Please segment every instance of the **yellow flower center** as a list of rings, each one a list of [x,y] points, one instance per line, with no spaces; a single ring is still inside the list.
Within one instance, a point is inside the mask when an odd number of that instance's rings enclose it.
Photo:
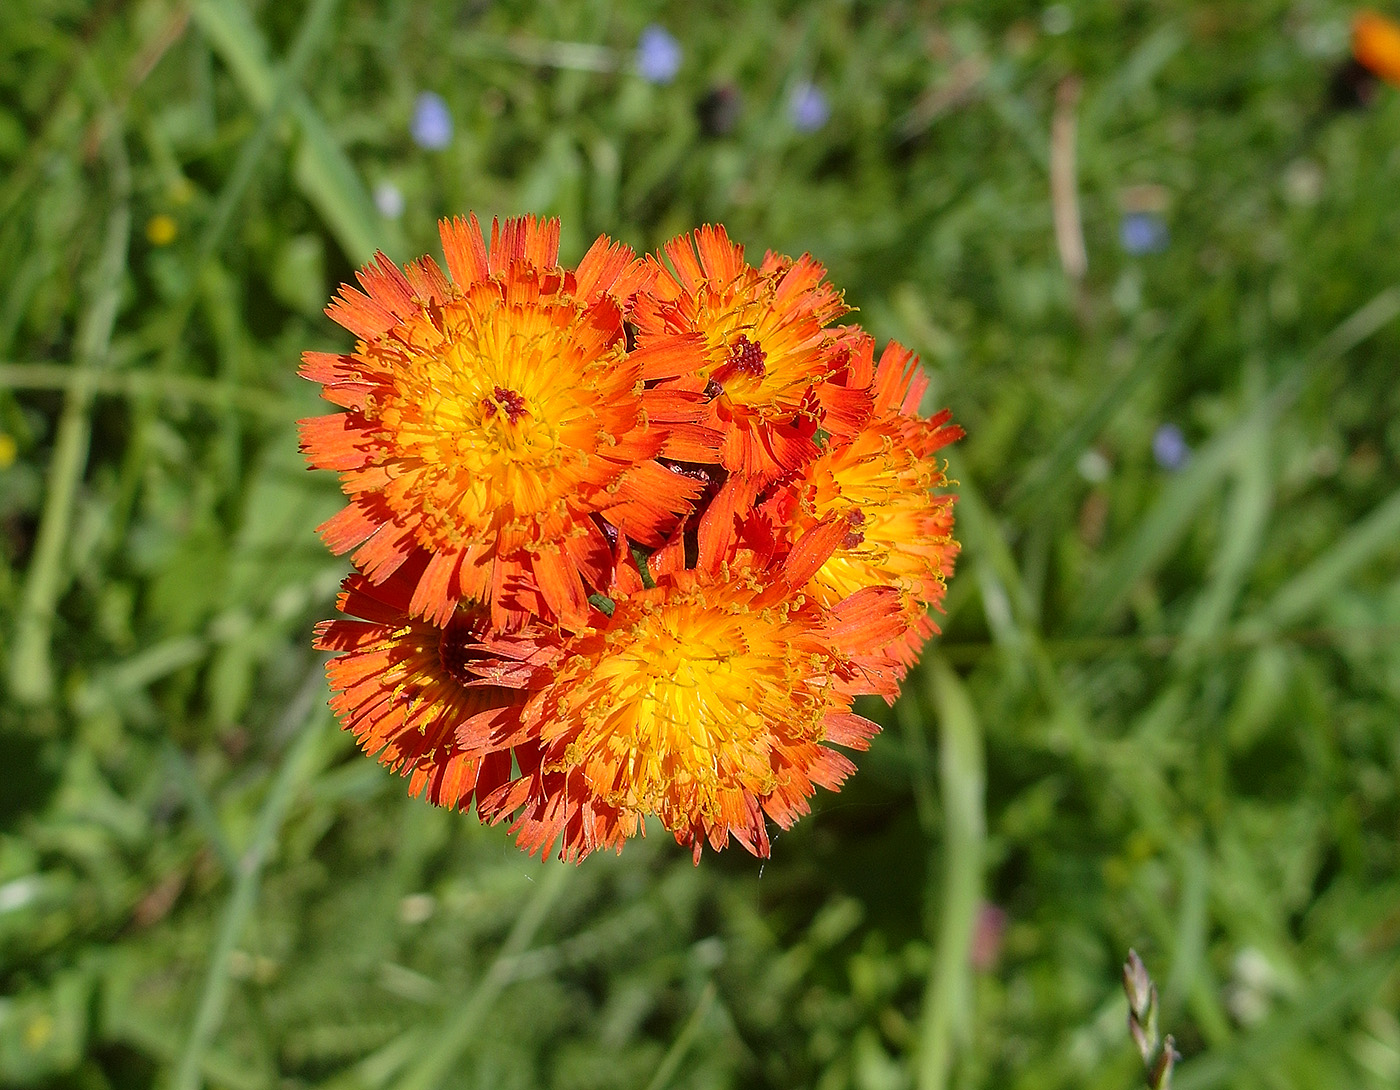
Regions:
[[[695,820],[729,821],[747,793],[760,797],[772,792],[777,779],[771,756],[773,749],[822,739],[822,721],[830,706],[830,665],[806,620],[788,606],[753,607],[754,587],[732,585],[650,591],[619,604],[610,625],[575,656],[555,683],[556,705],[544,729],[546,740],[567,742],[562,765],[580,766],[593,789],[610,805],[641,813],[656,813],[672,831],[689,827]]]
[[[826,368],[822,366],[816,338],[778,307],[775,278],[753,272],[739,282],[722,289],[708,287],[700,293],[694,322],[706,335],[706,353],[711,365],[706,375],[713,394],[720,391],[737,406],[762,415],[773,411],[785,415],[795,409],[809,388],[826,378]]]
[[[806,529],[832,514],[855,518],[857,527],[824,564],[813,579],[813,590],[824,605],[831,605],[867,586],[893,585],[917,594],[929,578],[942,581],[941,547],[951,546],[951,513],[944,528],[933,527],[950,502],[934,491],[945,483],[936,461],[920,458],[878,432],[865,432],[848,446],[818,459],[807,470],[812,499],[799,528]]]
[[[386,381],[370,414],[390,454],[384,495],[391,508],[420,521],[419,539],[430,547],[457,547],[501,538],[504,547],[553,536],[568,524],[568,508],[586,488],[607,488],[621,470],[597,455],[641,423],[640,385],[626,363],[620,323],[603,320],[570,298],[516,303],[503,299],[498,287],[487,282],[401,326],[394,337],[365,350],[383,365]]]

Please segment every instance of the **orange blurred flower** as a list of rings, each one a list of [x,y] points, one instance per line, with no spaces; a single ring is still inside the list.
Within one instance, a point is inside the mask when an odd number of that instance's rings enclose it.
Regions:
[[[1373,11],[1361,11],[1354,17],[1352,27],[1352,53],[1355,60],[1375,76],[1400,88],[1400,24]]]

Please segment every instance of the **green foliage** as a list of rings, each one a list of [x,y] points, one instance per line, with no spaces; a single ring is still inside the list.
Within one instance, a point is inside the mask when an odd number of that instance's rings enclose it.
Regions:
[[[1118,1088],[1142,1078],[1118,971],[1130,946],[1154,969],[1162,1024],[1176,1036],[1176,1090],[1268,1086],[1393,1087],[1400,1078],[1400,653],[1400,248],[1400,91],[1385,88],[1371,111],[1328,112],[1325,85],[1345,51],[1347,7],[1334,2],[1089,5],[792,3],[708,5],[313,3],[32,0],[0,5],[0,623],[7,694],[0,720],[0,1083],[58,1087],[525,1087]],[[695,868],[661,831],[575,869],[527,860],[500,829],[426,807],[333,728],[309,635],[344,573],[311,530],[340,505],[333,475],[304,472],[293,425],[318,405],[294,371],[300,350],[345,345],[318,308],[376,245],[401,261],[434,248],[437,216],[558,213],[570,261],[601,231],[646,249],[699,222],[720,221],[752,248],[817,254],[871,330],[916,348],[968,436],[952,455],[963,553],[941,638],[912,677],[858,776],[756,862],[736,848]],[[1057,86],[1077,74],[1077,187],[1089,272],[1077,287],[1057,260],[1048,169]],[[631,71],[635,40],[657,18],[685,50],[677,81],[653,86]],[[1148,192],[1171,235],[1159,253],[1123,252],[1119,216]],[[415,95],[440,92],[456,121],[449,148],[424,152],[409,137]],[[831,120],[805,135],[787,119],[788,95],[806,79],[829,95]],[[1170,420],[1193,450],[1175,474],[1153,462],[1153,432]],[[733,130],[707,129],[697,103],[721,85],[740,96]],[[380,214],[370,194],[390,183],[404,196],[402,219]]]

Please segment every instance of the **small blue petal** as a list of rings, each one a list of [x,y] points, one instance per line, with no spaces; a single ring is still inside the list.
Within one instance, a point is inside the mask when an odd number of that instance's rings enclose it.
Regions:
[[[453,121],[447,104],[441,96],[432,92],[423,92],[417,96],[411,128],[412,139],[421,147],[428,150],[441,150],[451,143],[453,132]]]
[[[1153,455],[1158,465],[1165,470],[1174,471],[1181,469],[1190,459],[1190,449],[1180,428],[1173,423],[1164,423],[1155,432],[1152,443]]]
[[[658,84],[669,84],[676,76],[682,63],[682,50],[679,42],[662,26],[653,23],[642,30],[637,46],[635,62],[638,73],[647,81]]]
[[[795,87],[789,101],[789,116],[795,128],[801,132],[808,133],[817,131],[826,123],[830,115],[830,108],[826,95],[816,86],[809,82],[803,82]]]
[[[1140,255],[1160,252],[1168,246],[1169,236],[1166,224],[1158,214],[1147,212],[1132,212],[1124,215],[1120,224],[1120,243],[1124,251],[1133,255]]]

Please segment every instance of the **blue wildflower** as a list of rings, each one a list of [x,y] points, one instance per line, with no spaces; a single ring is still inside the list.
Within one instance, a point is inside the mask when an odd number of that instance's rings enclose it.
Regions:
[[[1181,430],[1176,424],[1168,422],[1159,426],[1154,435],[1152,443],[1153,455],[1158,465],[1165,470],[1174,471],[1181,469],[1190,459],[1190,449]]]
[[[814,84],[804,81],[794,88],[788,104],[789,119],[799,132],[810,133],[819,130],[830,117],[830,108],[826,95]]]
[[[638,41],[635,60],[637,71],[645,80],[657,84],[667,84],[674,80],[681,66],[682,50],[679,42],[663,26],[652,24],[644,28]]]
[[[1160,252],[1166,248],[1169,238],[1166,222],[1157,213],[1146,211],[1135,211],[1124,214],[1120,224],[1120,243],[1124,251],[1132,255],[1141,255]]]
[[[428,150],[441,150],[451,143],[453,132],[453,121],[447,104],[441,96],[432,92],[423,92],[417,96],[411,127],[412,139],[421,147]]]

